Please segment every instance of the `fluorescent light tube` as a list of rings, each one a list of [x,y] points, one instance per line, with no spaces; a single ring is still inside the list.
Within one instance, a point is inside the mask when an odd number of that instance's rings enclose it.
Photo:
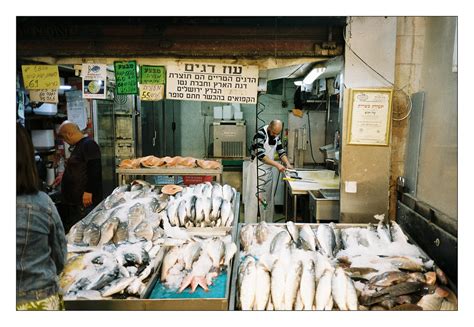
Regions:
[[[303,83],[306,84],[311,84],[322,74],[326,71],[326,68],[324,67],[319,67],[317,68],[313,68],[307,76],[303,79]]]

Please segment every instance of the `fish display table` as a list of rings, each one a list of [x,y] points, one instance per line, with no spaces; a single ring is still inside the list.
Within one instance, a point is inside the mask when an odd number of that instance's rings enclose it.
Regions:
[[[302,178],[302,181],[294,180],[285,180],[285,199],[291,198],[293,205],[293,221],[296,222],[297,208],[297,196],[306,196],[309,191],[324,189],[339,189],[340,181],[339,176],[335,175],[335,172],[330,170],[303,170],[297,169],[298,176]],[[285,218],[287,222],[289,218],[288,211],[288,202],[285,200]]]
[[[95,300],[78,299],[64,300],[66,310],[228,310],[232,284],[231,285],[232,276],[233,258],[228,267],[221,272],[210,287],[207,293],[198,288],[194,293],[190,293],[189,289],[185,289],[182,293],[176,294],[165,290],[160,281],[161,271],[163,264],[162,259],[156,270],[152,274],[150,279],[146,284],[146,289],[139,298],[115,298]],[[201,238],[213,236],[220,236],[231,235],[234,242],[236,242],[237,232],[237,226],[239,218],[240,208],[240,194],[237,192],[233,206],[233,211],[235,219],[231,227],[192,227],[185,229],[192,238]],[[168,250],[168,246],[163,246],[158,255],[163,258]]]
[[[295,224],[290,221],[285,224],[267,223],[239,223],[236,241],[239,251],[234,261],[232,280],[232,292],[230,302],[230,310],[433,310],[457,310],[457,288],[432,259],[426,253],[396,222],[383,223],[383,215],[377,226],[369,224]]]
[[[171,176],[176,175],[209,176],[213,176],[216,178],[216,182],[221,183],[223,170],[222,166],[218,169],[189,168],[171,168],[167,167],[163,168],[138,168],[134,169],[118,168],[117,167],[116,172],[118,176],[118,181],[120,185],[126,184],[126,176],[149,175],[164,175]]]

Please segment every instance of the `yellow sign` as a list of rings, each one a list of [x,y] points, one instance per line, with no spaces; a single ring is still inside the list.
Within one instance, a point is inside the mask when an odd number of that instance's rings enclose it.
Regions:
[[[40,90],[30,90],[29,94],[30,96],[30,101],[35,102],[57,103],[58,103],[58,89],[42,89]]]
[[[160,84],[140,84],[139,89],[140,87],[140,99],[143,101],[155,101],[162,100],[164,97],[164,85]]]
[[[22,65],[23,78],[25,89],[59,89],[60,84],[58,66],[56,65]]]

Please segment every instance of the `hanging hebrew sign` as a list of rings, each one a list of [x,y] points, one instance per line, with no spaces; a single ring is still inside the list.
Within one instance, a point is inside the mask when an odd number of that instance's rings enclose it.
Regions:
[[[126,62],[114,62],[114,67],[116,82],[116,93],[119,95],[138,94],[137,71],[136,61],[128,61]]]
[[[25,89],[58,89],[60,85],[58,66],[56,65],[22,65],[22,69],[24,84]]]
[[[246,66],[226,64],[206,63],[179,62],[175,64],[167,66],[166,99],[218,102],[226,102],[250,104],[255,104],[257,100],[258,70],[258,66]]]

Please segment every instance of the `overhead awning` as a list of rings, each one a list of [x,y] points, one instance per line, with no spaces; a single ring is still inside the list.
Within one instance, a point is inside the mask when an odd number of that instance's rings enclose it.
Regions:
[[[257,65],[260,70],[299,65],[326,59],[342,54],[344,46],[342,31],[345,25],[345,17],[17,17],[17,56],[21,59],[28,59],[53,64],[77,64],[85,62],[100,62],[112,64],[114,60],[134,59],[140,64],[164,65],[179,60],[202,62],[216,62],[246,65]]]

